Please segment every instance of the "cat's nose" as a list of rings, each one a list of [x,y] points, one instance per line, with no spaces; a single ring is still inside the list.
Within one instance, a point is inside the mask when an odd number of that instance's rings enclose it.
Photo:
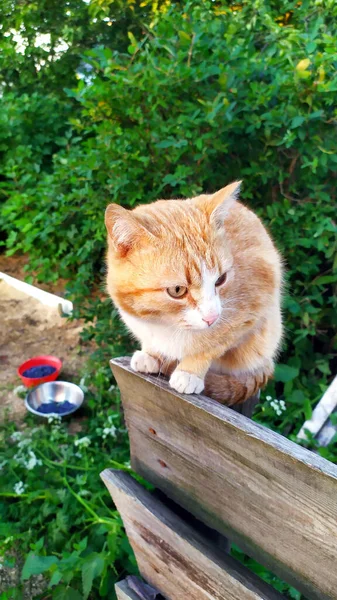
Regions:
[[[219,315],[210,315],[208,316],[203,318],[202,320],[209,326],[210,326],[217,320]]]

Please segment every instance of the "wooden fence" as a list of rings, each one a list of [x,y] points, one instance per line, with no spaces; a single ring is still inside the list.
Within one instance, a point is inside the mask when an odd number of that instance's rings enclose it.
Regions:
[[[166,502],[146,490],[125,473],[107,470],[101,474],[121,515],[142,576],[168,600],[231,600],[275,599],[284,597],[264,583],[220,548],[213,530],[227,537],[249,555],[299,590],[310,600],[337,599],[337,467],[326,460],[202,395],[181,395],[171,390],[165,379],[133,373],[129,366],[129,359],[121,358],[110,363],[120,388],[131,445],[131,460],[133,468],[176,504]],[[116,587],[118,598],[124,600],[157,597],[136,594],[125,581]]]

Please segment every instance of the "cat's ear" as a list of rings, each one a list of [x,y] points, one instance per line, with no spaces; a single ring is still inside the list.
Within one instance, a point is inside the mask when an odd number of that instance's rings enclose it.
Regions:
[[[237,181],[228,185],[209,197],[208,202],[208,213],[210,216],[211,223],[215,225],[216,228],[222,228],[225,220],[231,208],[239,196],[241,184],[241,181]]]
[[[150,235],[130,211],[117,204],[111,204],[106,208],[105,215],[105,223],[108,234],[115,250],[121,257],[125,256],[129,251],[139,243],[141,239]]]

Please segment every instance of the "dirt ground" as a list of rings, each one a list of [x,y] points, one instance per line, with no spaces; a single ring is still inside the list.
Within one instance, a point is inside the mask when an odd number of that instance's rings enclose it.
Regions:
[[[0,422],[6,417],[20,424],[27,413],[23,400],[15,390],[22,384],[17,372],[17,367],[26,360],[39,354],[50,354],[59,357],[64,364],[59,377],[79,383],[83,366],[90,348],[80,343],[80,335],[83,325],[79,320],[71,322],[61,317],[57,309],[42,304],[37,300],[12,287],[0,279]],[[6,257],[0,255],[0,271],[23,281],[26,275],[24,268],[27,261],[25,257]],[[15,555],[17,563],[15,568],[0,568],[0,593],[9,587],[19,585],[23,559],[18,551]],[[37,576],[25,583],[23,594],[24,600],[32,600],[47,587],[43,576]],[[66,281],[59,280],[55,285],[37,285],[42,289],[62,296]],[[74,419],[71,424],[73,434],[82,430],[82,419]]]
[[[60,377],[78,383],[80,379],[80,373],[84,363],[87,349],[80,345],[80,340],[79,336],[82,328],[82,323],[78,321],[70,322],[60,316],[57,309],[43,305],[37,300],[12,287],[0,279],[0,299],[1,321],[0,352],[0,420],[6,415],[13,420],[21,420],[26,412],[23,400],[13,391],[22,383],[16,372],[18,366],[27,359],[42,354],[56,355],[63,361],[63,368]],[[23,267],[26,259],[11,260],[7,257],[0,257],[0,271],[23,280],[24,276]],[[64,282],[58,282],[57,286],[43,287],[48,291],[62,295],[60,287],[64,289]]]

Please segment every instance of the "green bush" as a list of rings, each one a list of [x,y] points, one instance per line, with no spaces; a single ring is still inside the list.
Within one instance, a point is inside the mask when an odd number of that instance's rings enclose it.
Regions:
[[[105,240],[102,211],[110,200],[129,206],[161,197],[184,196],[216,189],[235,178],[243,178],[243,200],[259,213],[271,231],[285,258],[288,285],[284,306],[286,337],[282,362],[292,369],[280,366],[276,373],[277,393],[282,393],[293,406],[281,428],[289,427],[295,413],[309,413],[311,403],[317,400],[330,374],[330,363],[336,351],[336,309],[337,255],[335,214],[336,178],[335,94],[337,90],[335,45],[337,34],[335,2],[318,0],[303,4],[254,1],[234,8],[225,3],[189,2],[181,11],[176,5],[160,15],[152,26],[144,25],[143,37],[136,39],[130,31],[128,53],[101,46],[87,52],[86,59],[92,66],[91,77],[66,93],[72,103],[71,116],[65,123],[66,102],[50,116],[45,139],[36,136],[27,143],[24,133],[14,152],[12,146],[3,152],[3,187],[6,197],[2,210],[2,227],[6,233],[9,253],[18,251],[29,253],[32,267],[41,281],[65,276],[81,300],[93,283],[102,278]],[[25,111],[16,113],[16,129],[27,131]],[[32,94],[30,111],[34,112],[39,99]],[[5,95],[0,101],[5,105],[13,99]]]
[[[0,96],[0,150],[1,154],[0,193],[3,198],[0,223],[7,253],[23,252],[30,255],[29,278],[47,282],[62,277],[68,279],[68,293],[75,299],[76,315],[89,322],[83,336],[96,342],[97,348],[85,370],[92,383],[92,395],[104,406],[111,381],[107,364],[108,357],[130,351],[130,343],[109,302],[90,292],[103,284],[105,239],[103,220],[104,208],[111,200],[129,206],[162,198],[189,196],[202,191],[214,191],[234,179],[244,179],[242,199],[263,218],[285,258],[286,282],[284,313],[286,334],[283,353],[267,395],[285,398],[286,410],[276,411],[270,399],[263,402],[255,418],[287,436],[294,435],[326,387],[332,370],[336,370],[337,278],[336,207],[336,75],[337,7],[333,0],[290,2],[255,0],[237,5],[224,1],[163,2],[160,10],[151,10],[150,2],[91,2],[92,19],[118,12],[116,37],[100,34],[97,43],[83,44],[83,61],[88,65],[87,76],[71,88],[76,78],[67,73],[65,91],[60,80],[49,87],[42,79],[36,92],[13,85]],[[67,582],[80,590],[80,572],[88,550],[84,550]],[[75,553],[84,525],[80,518],[65,551]],[[334,446],[319,451],[331,460],[336,460],[336,450]],[[97,465],[102,459],[97,436],[91,427],[90,434],[97,447]],[[5,512],[9,521],[20,517],[13,506]],[[297,592],[272,581],[293,598],[300,598]],[[40,523],[38,536],[48,535],[49,530]],[[46,550],[50,556],[56,547],[52,540]],[[20,506],[29,513],[31,498]],[[269,580],[263,569],[255,565],[254,569]],[[126,450],[121,437],[120,454]],[[20,534],[28,524],[23,519]],[[99,583],[93,585],[99,598]],[[51,462],[51,448],[45,455]]]

